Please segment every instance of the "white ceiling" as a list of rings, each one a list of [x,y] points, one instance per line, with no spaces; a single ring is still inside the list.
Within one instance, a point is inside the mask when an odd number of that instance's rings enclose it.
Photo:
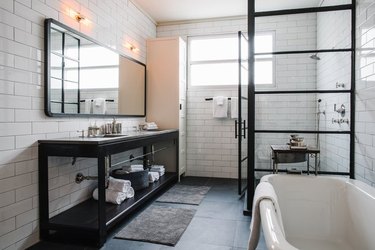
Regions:
[[[153,18],[158,23],[194,20],[198,19],[219,18],[239,16],[247,15],[247,0],[131,0],[134,2]],[[314,7],[318,6],[321,0],[256,0],[256,11],[264,11],[284,9],[288,9],[310,7]]]

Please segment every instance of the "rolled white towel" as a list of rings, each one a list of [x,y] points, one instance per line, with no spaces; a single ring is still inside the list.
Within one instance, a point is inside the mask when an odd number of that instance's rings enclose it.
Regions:
[[[121,204],[127,197],[127,193],[119,192],[113,190],[107,189],[106,190],[105,194],[106,198],[106,202],[109,202],[115,204]],[[95,200],[98,200],[98,188],[96,188],[93,192],[93,194],[92,195]],[[133,191],[134,193],[134,190]]]
[[[152,168],[151,167],[150,172],[155,172],[159,173],[159,177],[163,176],[165,173],[165,169],[164,168],[162,169],[156,169],[158,168],[154,169]]]
[[[151,168],[151,170],[157,170],[157,171],[161,170],[165,170],[165,167],[162,165],[152,165]]]
[[[109,180],[108,189],[120,192],[124,192],[124,193],[128,192],[128,191],[131,186],[131,181],[127,180],[118,179],[111,177],[109,177]]]
[[[130,187],[127,192],[126,194],[126,198],[133,198],[135,194],[135,192],[133,188],[131,187]]]
[[[149,183],[152,183],[159,180],[159,173],[157,172],[149,172],[148,175],[149,179]]]

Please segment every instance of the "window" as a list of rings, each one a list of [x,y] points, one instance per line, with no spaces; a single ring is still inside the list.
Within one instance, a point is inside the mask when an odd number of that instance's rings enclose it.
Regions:
[[[84,89],[114,88],[117,89],[119,84],[119,57],[117,53],[106,48],[99,46],[94,45],[85,45],[81,47],[81,58],[80,77],[81,83],[80,88]]]
[[[254,71],[254,78],[255,84],[262,85],[262,86],[269,85],[274,85],[274,59],[272,53],[267,55],[261,55],[255,56]],[[266,53],[273,52],[274,42],[274,32],[263,32],[255,35],[254,44],[255,42],[254,48],[255,46],[255,53]]]
[[[189,42],[189,81],[191,86],[210,86],[237,85],[239,80],[238,75],[238,37],[235,33],[231,35],[224,35],[189,37],[188,44]],[[272,55],[262,55],[255,58],[255,83],[265,85],[274,85],[274,61]],[[255,42],[255,49],[256,53],[271,52],[273,51],[274,41],[274,32],[269,32],[256,35]]]

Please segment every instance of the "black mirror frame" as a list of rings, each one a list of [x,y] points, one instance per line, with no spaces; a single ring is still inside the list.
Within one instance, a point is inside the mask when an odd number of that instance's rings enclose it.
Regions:
[[[70,27],[51,18],[47,18],[44,22],[44,81],[45,85],[44,90],[44,111],[47,116],[52,117],[104,117],[102,118],[111,117],[146,117],[146,97],[147,79],[146,75],[147,69],[145,64],[135,59],[125,55],[114,49],[109,47],[82,33]],[[145,67],[145,81],[144,104],[144,115],[132,115],[110,114],[84,114],[76,113],[78,114],[68,113],[52,113],[50,99],[51,101],[50,88],[51,83],[50,78],[50,64],[51,42],[51,24],[55,24],[73,33],[101,46],[111,50],[120,55],[124,57]]]

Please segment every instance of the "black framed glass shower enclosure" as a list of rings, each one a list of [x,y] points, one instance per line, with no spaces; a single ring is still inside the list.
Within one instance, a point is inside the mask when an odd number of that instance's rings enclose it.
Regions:
[[[247,198],[244,213],[251,213],[253,197],[258,176],[273,171],[269,164],[272,160],[272,155],[260,154],[259,146],[269,147],[270,142],[284,143],[290,134],[301,134],[317,145],[323,153],[325,158],[329,160],[329,146],[322,146],[322,140],[335,140],[333,144],[344,141],[348,144],[346,154],[343,158],[347,158],[345,167],[333,169],[318,167],[317,174],[343,175],[354,179],[354,136],[355,114],[355,0],[349,4],[331,5],[322,1],[319,7],[313,7],[265,11],[257,12],[255,8],[255,0],[248,0],[248,60],[248,114],[247,135],[248,145]],[[254,39],[256,31],[256,19],[267,17],[275,18],[280,17],[287,19],[286,17],[306,14],[315,16],[317,25],[319,21],[325,19],[321,16],[332,14],[337,15],[345,14],[348,27],[348,35],[345,46],[327,46],[323,43],[319,44],[317,38],[320,31],[316,30],[316,48],[297,46],[293,48],[277,48],[273,51],[265,53],[255,53],[254,48]],[[254,68],[255,56],[272,55],[277,60],[286,62],[286,58],[293,58],[297,63],[306,60],[310,60],[316,64],[315,87],[307,87],[299,85],[292,87],[261,89],[257,88],[254,81],[255,75]],[[282,123],[272,122],[272,117],[276,120],[281,117],[293,117],[294,113],[283,112],[283,104],[290,105],[291,100],[295,100],[310,104],[306,106],[306,110],[310,110],[312,123],[304,127],[298,125],[300,120],[291,126],[281,126]],[[340,81],[329,79],[324,74],[318,75],[321,69],[328,66],[332,57],[337,63],[346,60],[347,67],[342,71],[348,76],[344,87]],[[261,104],[270,100],[284,100],[278,107],[273,109],[270,121],[263,122],[259,113],[262,109]],[[325,126],[318,125],[322,118],[323,111],[326,111]],[[260,156],[268,157],[268,164],[262,164],[259,160]],[[342,116],[343,106],[341,102],[345,102],[346,110],[346,117]],[[321,99],[326,102],[326,110],[322,109]],[[275,65],[279,67],[284,66],[285,70],[289,67],[279,63]],[[280,83],[281,77],[275,79],[276,85]],[[333,74],[332,69],[328,67],[328,75]],[[334,102],[332,96],[336,97],[339,102]],[[320,164],[321,159],[313,159]],[[282,169],[278,172],[286,172],[286,169]],[[315,120],[319,121],[317,126]]]
[[[240,31],[238,33],[238,49],[239,47],[238,61],[238,120],[235,121],[236,136],[238,139],[238,194],[243,195],[246,191],[247,187],[248,169],[248,138],[247,134],[248,106],[248,60],[247,58],[248,54],[248,40],[247,35]]]

